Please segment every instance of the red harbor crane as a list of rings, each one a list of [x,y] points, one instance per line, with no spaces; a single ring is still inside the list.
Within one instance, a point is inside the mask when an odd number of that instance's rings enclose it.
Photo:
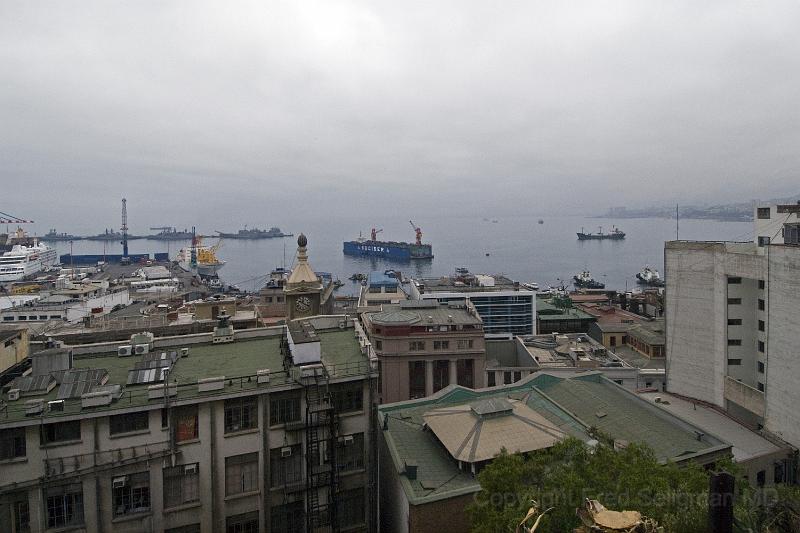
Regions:
[[[382,232],[383,232],[383,229],[377,229],[373,227],[371,230],[371,239],[372,241],[376,241],[377,239],[377,235]]]
[[[410,220],[409,222],[414,229],[415,230],[416,238],[416,244],[421,246],[422,242],[422,238],[423,234],[421,228],[417,226]]]

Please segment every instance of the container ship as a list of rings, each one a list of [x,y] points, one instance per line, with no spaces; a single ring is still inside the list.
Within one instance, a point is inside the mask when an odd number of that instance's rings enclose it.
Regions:
[[[344,241],[343,246],[343,253],[347,255],[377,257],[400,261],[433,259],[432,245],[422,243],[422,230],[412,222],[409,221],[414,229],[416,238],[414,243],[387,241],[379,241],[376,236],[384,230],[372,228],[370,239],[361,238],[351,241]]]
[[[610,233],[604,233],[601,225],[598,233],[585,233],[583,228],[577,234],[579,240],[604,240],[608,239],[613,240],[620,240],[624,239],[626,234],[614,226]]]

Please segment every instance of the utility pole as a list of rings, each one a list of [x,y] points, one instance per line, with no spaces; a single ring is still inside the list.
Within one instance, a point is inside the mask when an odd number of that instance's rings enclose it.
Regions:
[[[121,227],[122,235],[123,257],[127,258],[129,254],[128,251],[128,232],[127,215],[126,200],[124,197],[122,200],[122,225]]]
[[[679,206],[680,205],[676,204],[676,240],[679,240]]]

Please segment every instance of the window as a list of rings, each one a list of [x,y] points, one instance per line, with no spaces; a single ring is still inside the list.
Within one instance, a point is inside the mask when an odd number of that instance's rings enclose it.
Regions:
[[[757,208],[757,215],[758,219],[770,219],[771,217],[771,213],[770,215],[771,208],[769,207],[761,207]]]
[[[164,508],[170,508],[194,502],[199,501],[199,463],[192,463],[194,464],[180,465],[163,469],[163,488]]]
[[[364,524],[365,507],[364,502],[364,488],[358,488],[356,489],[342,491],[338,494],[337,503],[337,516],[340,528],[346,528]]]
[[[282,296],[276,296],[276,302],[279,303],[283,303],[284,301],[284,297]]]
[[[742,280],[742,278],[740,277],[728,277],[727,280],[728,284],[741,284]]]
[[[765,300],[763,299],[758,299],[758,310],[765,310]]]
[[[496,386],[496,378],[495,373],[494,371],[490,371],[489,373],[488,371],[487,385],[488,387],[492,387]]]
[[[623,384],[623,380],[621,379],[616,379],[614,380],[613,380],[615,384],[622,386]]]
[[[449,349],[449,341],[447,340],[435,340],[434,343],[434,350],[445,350]]]
[[[271,520],[271,533],[303,533],[305,530],[305,511],[303,501],[299,501],[275,506],[270,508]]]
[[[760,290],[764,290],[765,288],[765,280],[761,279],[759,280],[758,281],[758,287]]]
[[[474,387],[474,359],[461,359],[457,361],[457,384],[470,388]]]
[[[70,421],[68,422],[62,422],[43,425],[40,429],[40,443],[43,445],[62,442],[77,441],[81,439],[80,425],[80,421]]]
[[[739,305],[742,303],[742,299],[740,298],[728,298],[727,302],[729,306],[730,305]]]
[[[142,411],[138,412],[109,416],[109,431],[111,435],[131,432],[136,431],[143,431],[149,428],[149,411]]]
[[[231,399],[225,401],[224,414],[224,429],[225,433],[230,433],[259,427],[258,426],[258,410],[257,397],[252,396],[250,397]]]
[[[474,343],[473,339],[461,339],[457,341],[457,345],[458,349],[472,349]]]
[[[729,346],[741,346],[742,342],[741,339],[728,339],[727,344]]]
[[[765,345],[764,341],[758,341],[757,345],[758,347],[758,352],[763,353],[765,352]]]
[[[783,483],[784,479],[784,464],[781,460],[781,462],[775,462],[774,466],[773,480],[775,484]]]
[[[765,321],[763,320],[758,320],[758,331],[764,332],[765,330]]]
[[[766,391],[765,390],[765,386],[763,383],[759,382],[758,381],[757,386],[758,390],[762,392]]]
[[[511,384],[512,382],[512,372],[510,371],[505,371],[503,376],[503,380],[504,384]]]
[[[762,488],[765,484],[766,478],[766,474],[765,470],[762,470],[757,472],[757,486]]]
[[[191,524],[173,528],[165,529],[163,533],[201,533],[201,528],[199,523]]]
[[[195,405],[183,406],[175,409],[175,415],[176,425],[175,438],[176,442],[183,442],[193,440],[198,438],[198,408],[196,404]]]
[[[795,245],[800,244],[800,224],[784,224],[783,230],[784,244]]]
[[[350,412],[354,412],[363,410],[363,386],[361,382],[354,382],[341,384],[331,387],[331,396],[334,409],[339,414]]]
[[[45,497],[47,517],[47,528],[61,528],[73,526],[80,526],[84,524],[84,516],[82,486],[79,482],[73,484],[58,486],[45,489]]]
[[[413,399],[425,397],[426,393],[426,380],[425,361],[412,361],[408,363],[409,367],[409,398]]]
[[[521,380],[521,371],[515,371],[514,374],[514,379],[513,377],[514,382],[517,382]]]
[[[283,424],[300,420],[300,400],[299,396],[293,395],[275,395],[270,402],[270,424],[273,425]]]
[[[359,470],[364,468],[364,436],[362,432],[357,434],[349,435],[340,438],[337,443],[336,450],[336,463],[339,470],[343,472],[353,470]]]
[[[143,472],[124,476],[112,477],[112,496],[114,508],[114,517],[148,511],[150,506],[149,472]]]
[[[768,236],[758,236],[757,243],[758,246],[761,247],[767,246],[771,243],[771,238]]]
[[[265,298],[265,302],[268,303],[272,303],[273,299],[273,297],[271,296],[266,296]]]
[[[758,372],[760,373],[764,373],[765,371],[765,366],[763,362],[759,361],[757,364]]]
[[[436,392],[449,385],[449,374],[450,362],[447,360],[438,360],[433,362],[433,392]]]
[[[168,409],[162,407],[161,412],[161,425],[162,429],[165,429],[169,427],[169,413]]]
[[[382,341],[380,340],[376,340],[375,343],[375,349],[378,350],[382,350]]]
[[[226,496],[250,492],[258,490],[258,453],[254,452],[225,458],[225,468]]]
[[[409,344],[409,351],[424,351],[425,349],[425,342],[423,341],[410,341]]]
[[[26,457],[26,445],[25,428],[11,428],[0,431],[0,460],[5,460],[22,457]]]
[[[728,361],[728,365],[731,366],[740,366],[742,361],[742,359],[736,358],[737,359],[729,358]]]
[[[226,533],[259,533],[259,515],[258,511],[254,511],[248,513],[231,516],[226,518]]]
[[[730,326],[735,326],[742,325],[742,319],[728,319],[726,323]]]
[[[270,483],[271,487],[278,487],[300,483],[304,481],[303,474],[303,458],[300,444],[297,445],[274,448],[270,450],[270,474],[271,478]]]
[[[14,525],[14,531],[20,533],[25,533],[30,531],[30,511],[27,497],[27,493],[21,493],[16,495],[12,495],[9,499],[12,501],[11,510],[13,514],[12,521]]]

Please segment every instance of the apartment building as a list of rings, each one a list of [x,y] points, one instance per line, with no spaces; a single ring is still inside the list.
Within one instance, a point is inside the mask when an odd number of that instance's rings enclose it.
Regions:
[[[800,400],[800,367],[797,363],[798,330],[800,326],[800,249],[797,238],[799,205],[756,206],[754,243],[668,241],[665,246],[666,288],[666,346],[668,391],[705,401],[725,409],[730,415],[795,446],[800,446],[800,417],[796,407]]]
[[[468,301],[441,303],[434,300],[410,300],[399,304],[383,305],[381,311],[364,313],[362,319],[379,362],[381,378],[381,403],[393,402],[429,396],[451,384],[457,384],[472,388],[484,387],[485,380],[485,342],[482,321],[472,304]]]
[[[31,373],[15,379],[4,388],[0,405],[0,520],[4,531],[37,533],[46,531],[210,533],[330,531],[367,531],[375,521],[375,467],[372,407],[377,396],[377,360],[360,325],[344,316],[307,316],[286,326],[235,331],[222,313],[215,332],[160,338],[140,333],[127,342],[54,347],[33,354]]]

